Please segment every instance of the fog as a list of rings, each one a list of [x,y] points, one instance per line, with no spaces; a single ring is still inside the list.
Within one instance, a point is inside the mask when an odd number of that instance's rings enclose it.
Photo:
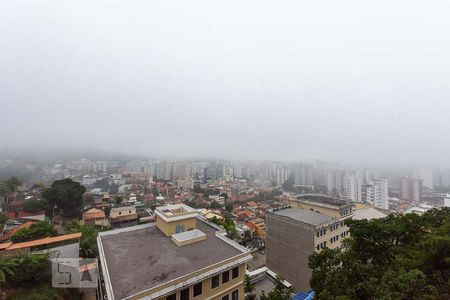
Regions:
[[[1,0],[0,8],[0,147],[83,149],[172,157],[220,157],[230,159],[306,160],[319,158],[366,163],[414,163],[450,165],[450,12],[448,1],[241,1],[42,1]]]

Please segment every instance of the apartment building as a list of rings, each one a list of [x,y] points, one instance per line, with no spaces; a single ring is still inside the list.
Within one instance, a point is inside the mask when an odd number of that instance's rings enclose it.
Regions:
[[[327,195],[319,194],[303,194],[294,198],[290,198],[284,203],[294,208],[300,208],[312,211],[319,212],[333,218],[337,218],[341,220],[351,218],[353,214],[354,204],[343,199],[332,197]]]
[[[379,179],[377,180],[373,180],[368,182],[368,183],[365,187],[366,190],[365,195],[365,202],[370,204],[376,207],[384,209],[389,209],[389,205],[388,184],[388,179]]]
[[[310,289],[309,283],[312,273],[308,266],[309,256],[316,251],[320,251],[326,247],[333,249],[341,246],[341,240],[348,236],[349,230],[340,217],[332,217],[322,213],[308,209],[294,208],[290,206],[286,206],[280,208],[269,210],[266,216],[266,266],[276,273],[283,275],[288,282],[292,284],[294,291],[306,291]]]
[[[247,263],[252,258],[250,252],[245,248],[227,238],[221,231],[198,218],[198,211],[182,204],[160,207],[156,209],[156,223],[142,225],[100,233],[98,239],[100,259],[104,281],[105,293],[110,300],[127,299],[201,300],[205,299],[234,300],[244,299],[243,282]]]
[[[347,199],[349,199],[355,202],[362,202],[362,197],[361,182],[360,177],[354,174],[347,174],[345,180],[345,190]]]
[[[407,177],[404,177],[400,179],[400,191],[399,189],[400,195],[400,199],[403,200],[413,203],[420,203],[422,197],[423,189],[423,181],[419,179],[415,179]]]

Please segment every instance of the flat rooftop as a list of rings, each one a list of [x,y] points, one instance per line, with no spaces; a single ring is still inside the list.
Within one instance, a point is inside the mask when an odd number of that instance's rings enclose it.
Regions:
[[[275,211],[271,211],[271,213],[281,216],[287,217],[291,219],[315,226],[328,222],[332,220],[332,218],[326,215],[320,213],[307,210],[299,208],[286,208]]]
[[[318,203],[335,206],[343,206],[348,204],[352,204],[348,200],[329,196],[328,195],[320,194],[319,194],[305,194],[296,196],[297,200],[313,202]]]
[[[111,284],[115,299],[121,299],[152,288],[180,277],[243,253],[244,252],[217,237],[215,228],[197,219],[197,228],[207,235],[205,240],[180,247],[173,242],[170,237],[166,237],[154,224],[143,225],[134,230],[130,229],[105,232],[99,236],[103,249]]]

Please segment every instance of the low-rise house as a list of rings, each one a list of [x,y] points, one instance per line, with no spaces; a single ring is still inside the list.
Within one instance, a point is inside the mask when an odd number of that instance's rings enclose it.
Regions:
[[[16,219],[20,218],[36,216],[37,215],[41,215],[45,214],[45,211],[39,211],[35,212],[25,211],[23,208],[25,204],[28,201],[24,200],[15,200],[10,203],[8,207],[7,214],[8,219]]]
[[[237,216],[240,222],[245,222],[256,217],[256,215],[252,212],[248,210],[243,210],[245,211],[241,211]]]
[[[85,225],[98,226],[109,226],[109,223],[104,211],[100,209],[94,208],[92,208],[82,213],[82,221]]]
[[[122,207],[116,207],[111,209],[109,219],[111,224],[114,225],[120,223],[126,223],[130,222],[137,221],[138,217],[137,215],[136,208],[132,206],[126,206]]]
[[[257,219],[253,219],[249,221],[249,222],[253,224],[255,228],[255,235],[259,238],[264,240],[265,238],[265,223],[264,219],[258,218]]]

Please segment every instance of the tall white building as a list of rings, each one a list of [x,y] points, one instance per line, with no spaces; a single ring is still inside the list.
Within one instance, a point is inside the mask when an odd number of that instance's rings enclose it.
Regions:
[[[387,179],[379,179],[375,180],[369,181],[366,187],[366,202],[370,203],[376,207],[384,209],[389,209],[388,185]]]
[[[286,166],[277,166],[275,169],[275,176],[276,184],[278,185],[282,185],[288,178],[288,167]]]
[[[296,185],[307,186],[311,186],[315,183],[313,183],[314,173],[314,168],[312,164],[302,163],[298,164],[294,167],[294,184]]]
[[[345,186],[346,198],[350,199],[355,202],[362,202],[362,197],[361,182],[360,177],[354,174],[348,175],[347,173],[345,181]]]
[[[327,173],[327,189],[329,193],[340,192],[344,189],[344,173],[343,169],[337,167],[335,168],[330,168]]]

